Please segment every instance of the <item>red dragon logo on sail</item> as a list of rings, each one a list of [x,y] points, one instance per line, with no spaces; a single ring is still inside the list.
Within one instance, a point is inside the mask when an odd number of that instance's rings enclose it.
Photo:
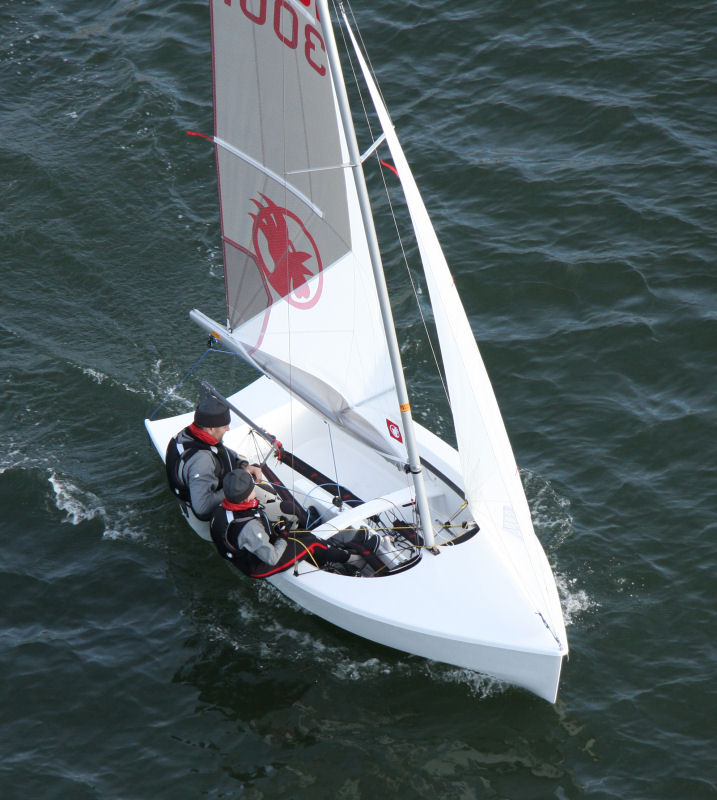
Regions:
[[[323,281],[321,258],[313,238],[297,215],[287,209],[277,205],[269,198],[261,193],[262,202],[251,200],[257,208],[257,213],[249,213],[253,221],[252,240],[256,261],[269,284],[277,294],[296,308],[309,309],[317,303],[322,291]]]

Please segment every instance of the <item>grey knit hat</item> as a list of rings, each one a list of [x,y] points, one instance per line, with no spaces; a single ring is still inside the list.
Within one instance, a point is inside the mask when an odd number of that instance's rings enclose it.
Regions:
[[[214,428],[226,426],[230,424],[230,412],[227,406],[213,396],[209,395],[201,399],[196,409],[194,417],[194,424],[203,428]]]
[[[223,480],[223,487],[226,499],[234,503],[240,503],[247,499],[254,488],[254,482],[250,474],[244,468],[237,468],[227,473]]]

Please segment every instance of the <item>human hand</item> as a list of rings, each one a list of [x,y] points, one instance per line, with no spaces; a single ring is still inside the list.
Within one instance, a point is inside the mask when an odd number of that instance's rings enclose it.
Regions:
[[[248,471],[255,483],[260,483],[266,480],[260,467],[256,464],[246,465],[245,469]]]

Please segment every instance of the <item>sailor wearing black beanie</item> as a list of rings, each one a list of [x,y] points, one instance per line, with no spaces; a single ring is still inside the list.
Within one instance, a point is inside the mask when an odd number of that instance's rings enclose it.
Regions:
[[[240,466],[254,472],[257,480],[263,479],[260,468],[249,466],[248,461],[223,444],[223,439],[230,427],[231,415],[227,405],[212,395],[203,396],[196,408],[193,423],[186,427],[169,442],[165,460],[168,480],[173,491],[180,501],[180,507],[197,531],[204,530],[203,538],[209,538],[207,526],[195,525],[192,517],[202,522],[208,522],[215,508],[220,505],[224,498],[222,483],[224,476],[236,467]]]

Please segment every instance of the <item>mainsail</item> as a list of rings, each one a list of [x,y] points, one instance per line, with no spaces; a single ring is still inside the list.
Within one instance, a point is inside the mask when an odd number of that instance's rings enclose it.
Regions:
[[[360,212],[326,56],[322,24],[310,0],[211,0],[216,145],[227,298],[227,325],[244,357],[324,415],[389,457],[406,460],[399,423],[399,412]]]

